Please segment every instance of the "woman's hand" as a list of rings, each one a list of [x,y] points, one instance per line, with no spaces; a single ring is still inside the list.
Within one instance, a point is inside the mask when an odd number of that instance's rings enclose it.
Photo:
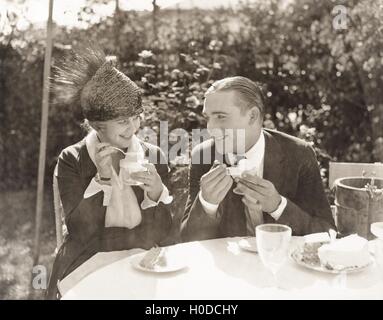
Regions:
[[[144,172],[135,172],[131,174],[131,178],[144,184],[139,186],[147,193],[148,197],[153,201],[157,202],[159,199],[163,191],[163,185],[162,180],[155,167],[152,163],[142,165],[149,169]]]
[[[102,178],[111,178],[112,176],[112,159],[111,155],[117,152],[117,150],[112,148],[111,149],[111,144],[107,143],[99,143],[96,147],[95,162],[99,176]]]

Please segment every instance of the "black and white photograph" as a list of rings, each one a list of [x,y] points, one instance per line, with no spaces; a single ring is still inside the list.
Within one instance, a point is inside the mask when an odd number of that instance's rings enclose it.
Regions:
[[[383,300],[383,0],[0,0],[0,300],[116,300],[143,301],[138,310],[142,317],[176,318],[211,315],[238,318],[243,312],[242,300]]]

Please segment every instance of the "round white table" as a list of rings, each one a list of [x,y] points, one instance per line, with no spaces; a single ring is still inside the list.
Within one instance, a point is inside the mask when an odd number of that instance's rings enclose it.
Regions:
[[[94,267],[90,273],[90,259],[80,267],[82,271],[68,277],[62,281],[60,290],[63,295],[62,299],[383,299],[383,270],[374,263],[361,272],[341,275],[318,272],[298,265],[290,258],[280,271],[278,276],[280,285],[283,289],[272,287],[273,279],[271,274],[263,265],[258,254],[245,251],[240,248],[238,243],[241,238],[226,238],[177,244],[168,248],[181,259],[185,259],[188,265],[186,269],[171,273],[151,273],[137,270],[132,266],[131,261],[134,255],[144,250],[135,249],[126,251],[105,253],[101,254],[102,266]],[[297,245],[303,238],[293,237],[291,245]],[[81,272],[88,275],[80,276]]]

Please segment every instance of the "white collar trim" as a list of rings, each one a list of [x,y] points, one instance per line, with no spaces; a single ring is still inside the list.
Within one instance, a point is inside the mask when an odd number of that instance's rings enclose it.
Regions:
[[[249,159],[256,159],[260,161],[264,158],[265,148],[265,139],[263,131],[261,131],[258,141],[245,153],[246,158]]]

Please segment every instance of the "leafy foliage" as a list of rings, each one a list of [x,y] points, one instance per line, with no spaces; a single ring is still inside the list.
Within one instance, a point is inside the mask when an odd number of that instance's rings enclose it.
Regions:
[[[206,126],[201,114],[205,90],[214,80],[233,75],[242,75],[264,83],[268,100],[265,125],[309,140],[316,148],[322,168],[323,178],[327,177],[328,160],[362,162],[383,161],[383,100],[382,95],[383,69],[382,4],[377,0],[354,0],[343,3],[348,9],[347,30],[334,30],[332,9],[339,2],[304,0],[288,3],[278,0],[245,2],[235,9],[199,10],[165,10],[156,12],[156,20],[147,12],[121,11],[96,23],[91,22],[93,0],[78,15],[87,27],[80,29],[56,26],[55,33],[54,63],[74,45],[87,41],[98,42],[108,53],[117,55],[120,68],[144,89],[146,110],[143,125],[159,130],[159,120],[170,121],[170,129],[181,128],[189,130]],[[0,36],[0,66],[1,174],[1,188],[21,188],[33,186],[36,180],[38,151],[44,42],[44,33],[31,26],[24,31],[17,28],[17,13],[6,18],[12,31]],[[82,120],[79,106],[52,105],[50,111],[49,142],[47,153],[48,178],[52,174],[56,159],[61,149],[81,139],[84,134],[79,125]]]

